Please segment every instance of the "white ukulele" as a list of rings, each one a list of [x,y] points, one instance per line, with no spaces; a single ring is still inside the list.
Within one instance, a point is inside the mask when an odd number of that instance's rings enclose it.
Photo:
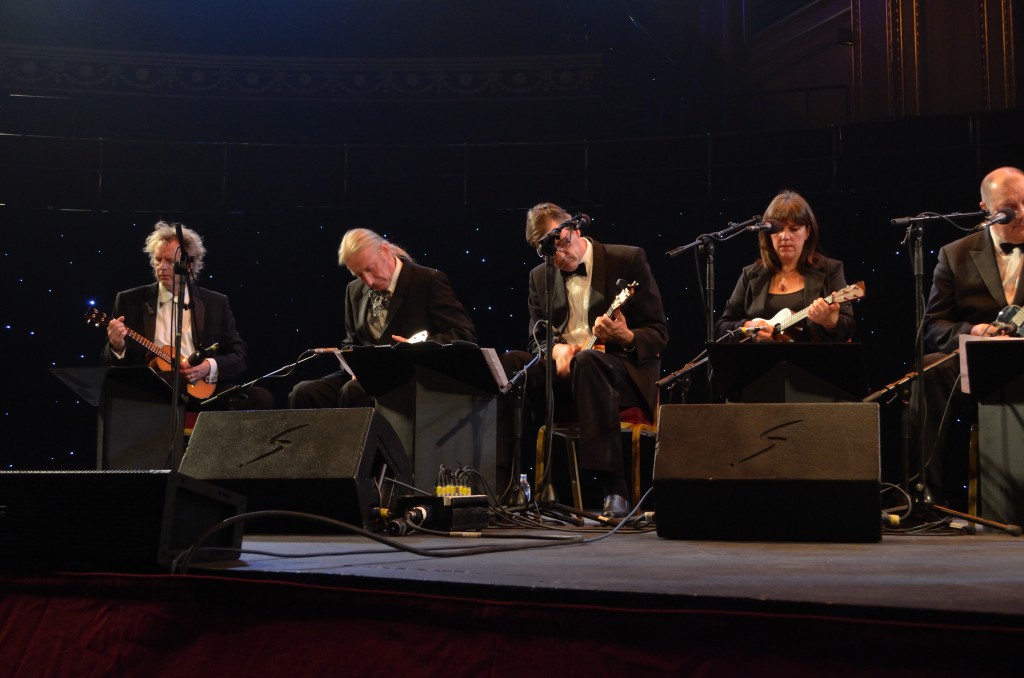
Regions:
[[[805,318],[811,306],[795,312],[788,309],[783,309],[770,319],[766,321],[757,317],[753,322],[767,323],[772,329],[772,338],[777,341],[792,341],[792,337],[785,334],[786,330]],[[841,289],[824,298],[825,302],[830,305],[834,303],[842,303],[862,298],[865,294],[865,284],[862,280]],[[743,333],[755,334],[764,327],[748,327],[739,329]]]

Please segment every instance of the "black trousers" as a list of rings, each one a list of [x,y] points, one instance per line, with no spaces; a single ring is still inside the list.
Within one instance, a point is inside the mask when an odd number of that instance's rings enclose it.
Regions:
[[[343,369],[322,378],[300,382],[293,387],[288,397],[289,407],[293,409],[311,409],[345,407],[374,407],[374,401],[365,391],[359,382],[355,380]]]
[[[634,385],[621,356],[593,350],[579,352],[572,360],[569,379],[553,377],[554,422],[558,423],[577,422],[580,430],[579,451],[579,462],[582,469],[611,475],[620,479],[624,477],[624,463],[620,425],[620,410],[635,406],[647,409],[647,405]],[[523,387],[524,403],[524,440],[536,440],[528,435],[529,430],[535,432],[546,421],[545,367],[543,361],[539,361],[527,370]],[[534,357],[525,351],[512,351],[501,356],[500,360],[509,379]]]
[[[919,433],[918,444],[910,461],[912,474],[919,469],[922,454],[926,464],[925,480],[936,503],[945,503],[958,510],[966,510],[970,427],[977,422],[977,403],[971,396],[962,392],[959,381],[960,363],[958,358],[953,358],[938,366],[927,370],[913,387],[915,391],[911,400],[911,418]],[[946,356],[943,352],[924,356],[923,363],[926,366]],[[920,406],[918,398],[917,389],[920,389]]]

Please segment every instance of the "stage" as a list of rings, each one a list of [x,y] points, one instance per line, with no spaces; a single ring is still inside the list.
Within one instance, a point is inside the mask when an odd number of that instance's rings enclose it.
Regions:
[[[4,675],[165,675],[186,673],[256,675],[656,675],[675,674],[1019,675],[1018,651],[1024,638],[1024,540],[990,532],[978,534],[885,535],[879,544],[681,541],[627,528],[602,539],[602,531],[582,533],[582,543],[441,558],[418,555],[360,536],[245,536],[241,560],[193,564],[186,574],[81,573],[8,575],[0,579],[2,619],[0,666]],[[395,538],[397,545],[440,552],[492,546],[508,548],[574,536],[562,531],[489,529],[478,539],[412,535]]]

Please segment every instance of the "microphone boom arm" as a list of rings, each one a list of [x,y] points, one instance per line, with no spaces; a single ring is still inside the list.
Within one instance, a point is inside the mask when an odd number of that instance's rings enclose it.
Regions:
[[[247,391],[258,382],[264,379],[277,376],[285,376],[290,373],[294,368],[303,363],[318,357],[320,353],[309,351],[305,351],[310,355],[300,355],[299,359],[293,362],[245,383],[233,386],[202,401],[200,406],[205,406],[223,397],[228,397],[242,391]]]
[[[762,215],[755,215],[750,219],[738,223],[730,221],[726,228],[714,233],[709,233],[700,235],[693,241],[685,245],[669,250],[666,254],[670,257],[674,257],[687,251],[694,247],[702,245],[709,240],[723,241],[728,240],[754,226],[762,224]]]

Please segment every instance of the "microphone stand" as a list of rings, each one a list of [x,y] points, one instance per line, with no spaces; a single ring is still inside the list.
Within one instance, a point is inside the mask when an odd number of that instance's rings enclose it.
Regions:
[[[931,495],[925,475],[927,451],[922,448],[919,452],[917,461],[918,481],[912,494],[909,484],[912,452],[910,412],[912,403],[917,412],[923,412],[923,388],[911,389],[910,382],[924,371],[923,362],[924,351],[923,334],[924,303],[923,266],[923,229],[925,225],[937,221],[949,221],[959,218],[977,219],[989,215],[984,211],[977,212],[940,214],[927,212],[914,217],[897,218],[890,221],[893,226],[906,227],[903,243],[909,247],[911,256],[915,301],[915,324],[916,332],[913,353],[913,368],[909,376],[889,386],[906,386],[900,393],[901,410],[903,490],[916,502],[931,504]],[[869,397],[879,396],[891,388],[887,388]]]
[[[546,319],[545,342],[545,396],[546,400],[545,421],[545,432],[543,448],[543,454],[545,461],[545,478],[537,479],[537,496],[540,503],[551,504],[559,503],[553,484],[549,479],[551,472],[551,452],[553,445],[553,422],[554,405],[553,382],[554,369],[553,350],[554,341],[553,332],[553,290],[556,279],[556,270],[554,264],[554,240],[550,238],[546,247],[543,242],[545,263],[545,315]]]
[[[910,244],[913,272],[915,300],[915,339],[913,369],[916,374],[921,374],[923,367],[924,346],[923,335],[924,301],[923,294],[923,223],[911,223],[907,228],[906,241]],[[927,451],[921,446],[918,456],[918,482],[915,488],[918,502],[931,504],[931,494],[928,488],[925,473]],[[904,466],[909,470],[910,449],[909,442],[909,413],[911,402],[905,395],[902,399],[903,405],[903,415],[908,419],[903,425],[906,431],[904,438],[905,449],[904,454]],[[917,389],[911,389],[910,395],[917,412],[923,412],[923,389],[920,385]]]
[[[519,484],[520,467],[522,447],[522,420],[524,404],[524,386],[523,381],[528,370],[534,366],[540,359],[544,352],[537,351],[529,362],[516,372],[499,391],[500,395],[510,395],[514,399],[513,418],[513,431],[512,460],[510,472],[510,485],[499,498],[499,504],[506,494],[510,495],[511,506],[520,506],[527,503]]]
[[[681,399],[682,403],[686,403],[691,380],[690,372],[708,362],[709,358],[704,351],[682,367],[656,382],[658,388],[666,388],[672,391],[677,385],[681,385],[681,389],[682,395]]]
[[[916,226],[940,220],[945,221],[949,221],[960,218],[967,219],[975,219],[988,217],[989,213],[985,211],[975,211],[977,212],[963,213],[955,212],[947,214],[926,213],[913,217],[908,217],[893,219],[890,224],[897,227],[912,226]]]
[[[172,301],[173,348],[172,357],[175,363],[171,365],[172,377],[172,395],[170,441],[165,467],[175,471],[175,457],[178,449],[182,443],[183,431],[183,420],[179,418],[179,408],[182,395],[181,357],[182,334],[184,314],[188,307],[185,300],[191,269],[191,260],[185,248],[183,238],[178,237],[178,257],[174,266]]]
[[[762,219],[762,215],[755,215],[749,220],[742,222],[729,222],[726,228],[717,232],[699,235],[695,240],[688,244],[674,248],[666,253],[668,257],[675,257],[695,247],[704,256],[706,265],[705,276],[705,307],[706,343],[714,343],[714,299],[715,275],[714,264],[715,242],[728,240],[743,232],[749,227],[759,223]],[[709,393],[712,386],[712,374],[710,369],[707,374]]]
[[[546,400],[545,421],[545,431],[542,454],[545,460],[545,477],[536,479],[537,484],[535,502],[538,506],[544,505],[544,510],[557,519],[571,521],[578,525],[583,524],[581,520],[570,515],[566,516],[559,503],[554,485],[550,480],[551,468],[551,454],[553,446],[554,410],[554,400],[553,385],[554,371],[553,348],[554,344],[553,325],[553,298],[554,286],[557,279],[554,258],[556,250],[556,238],[564,227],[573,225],[567,222],[560,225],[541,238],[537,246],[538,254],[545,259],[545,350],[545,396]]]

